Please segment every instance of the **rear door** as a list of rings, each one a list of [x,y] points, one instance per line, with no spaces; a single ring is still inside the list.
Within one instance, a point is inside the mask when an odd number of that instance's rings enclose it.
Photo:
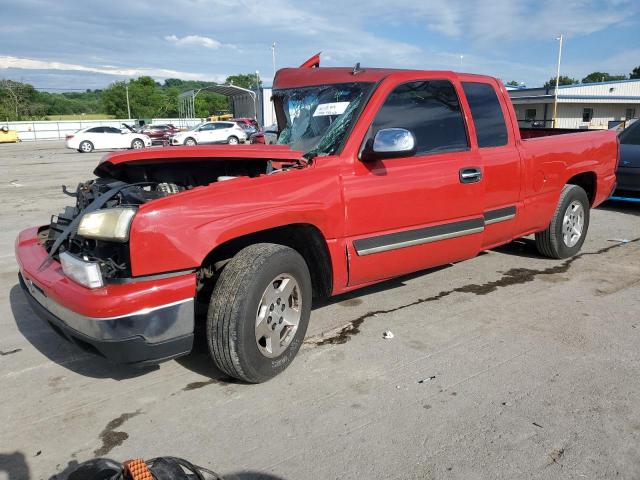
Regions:
[[[485,229],[483,243],[483,248],[487,248],[510,241],[515,233],[520,194],[522,169],[520,154],[516,146],[512,124],[504,120],[510,117],[499,99],[504,99],[501,85],[493,79],[480,80],[476,77],[467,77],[461,76],[462,86],[473,120],[479,157],[484,169],[484,180],[485,185],[484,202]]]
[[[226,142],[229,136],[236,135],[232,128],[234,124],[227,122],[217,122],[215,132],[215,142]]]
[[[93,145],[95,149],[100,149],[107,148],[104,135],[104,127],[94,127],[87,130],[84,135],[84,139],[90,141]]]
[[[129,148],[131,140],[134,137],[130,134],[123,134],[121,130],[113,127],[104,127],[104,134],[103,138],[105,143],[105,148]]]
[[[444,74],[441,78],[411,80],[400,84],[388,81],[377,89],[368,106],[377,110],[363,142],[371,141],[379,130],[389,128],[403,128],[411,131],[417,139],[417,152],[414,156],[365,162],[354,158],[353,175],[343,175],[346,221],[347,247],[349,258],[349,285],[358,285],[472,257],[480,250],[482,241],[484,189],[481,160],[471,147],[460,100],[456,90],[459,85],[455,77]],[[466,172],[478,172],[477,178],[462,176]]]

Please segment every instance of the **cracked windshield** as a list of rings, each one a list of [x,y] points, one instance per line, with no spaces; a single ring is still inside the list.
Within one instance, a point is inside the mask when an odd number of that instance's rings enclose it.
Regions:
[[[355,121],[363,100],[371,88],[371,83],[350,83],[281,90],[273,94],[281,99],[286,118],[286,125],[279,138],[278,143],[288,145],[293,149],[304,151],[306,155],[329,155],[335,153],[342,143],[345,136]]]

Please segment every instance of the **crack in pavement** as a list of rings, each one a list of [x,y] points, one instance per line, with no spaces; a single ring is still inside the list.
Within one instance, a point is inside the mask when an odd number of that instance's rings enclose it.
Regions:
[[[477,295],[485,295],[493,292],[500,288],[531,282],[540,275],[553,275],[567,272],[573,263],[584,256],[599,255],[620,247],[639,242],[640,237],[628,241],[604,247],[594,252],[584,252],[565,260],[560,264],[542,269],[516,268],[506,271],[499,279],[481,284],[469,284],[451,289],[442,291],[435,295],[413,301],[393,308],[370,311],[357,318],[330,334],[319,338],[311,338],[305,341],[306,345],[318,346],[343,344],[349,341],[352,337],[360,332],[360,327],[366,319],[380,315],[392,313],[414,306],[439,300],[454,293],[471,293]]]

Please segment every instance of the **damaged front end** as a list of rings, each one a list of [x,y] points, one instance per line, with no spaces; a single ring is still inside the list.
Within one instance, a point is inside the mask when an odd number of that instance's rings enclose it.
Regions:
[[[63,187],[63,192],[75,199],[75,205],[66,207],[63,212],[53,216],[49,225],[40,229],[38,233],[39,242],[46,249],[49,257],[59,261],[66,276],[89,288],[97,288],[109,283],[120,283],[132,277],[129,242],[129,231],[137,210],[143,204],[197,188],[240,177],[256,177],[281,170],[274,169],[272,159],[256,158],[137,158],[133,160],[110,158],[100,164],[95,172],[99,178],[80,183],[74,193]]]

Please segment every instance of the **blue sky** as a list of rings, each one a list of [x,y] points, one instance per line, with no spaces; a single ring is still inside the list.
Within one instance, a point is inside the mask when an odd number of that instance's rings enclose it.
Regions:
[[[640,0],[419,0],[354,0],[265,0],[259,1],[239,0],[113,0],[96,2],[89,0],[0,0],[0,77],[22,80],[44,89],[70,89],[101,88],[116,80],[147,74],[159,80],[170,77],[223,81],[228,74],[258,72],[267,85],[273,76],[271,44],[276,41],[277,67],[294,66],[321,50],[323,66],[352,65],[451,70],[483,73],[537,87],[555,74],[559,33],[565,34],[562,73],[580,79],[593,70],[625,75],[640,64]]]

